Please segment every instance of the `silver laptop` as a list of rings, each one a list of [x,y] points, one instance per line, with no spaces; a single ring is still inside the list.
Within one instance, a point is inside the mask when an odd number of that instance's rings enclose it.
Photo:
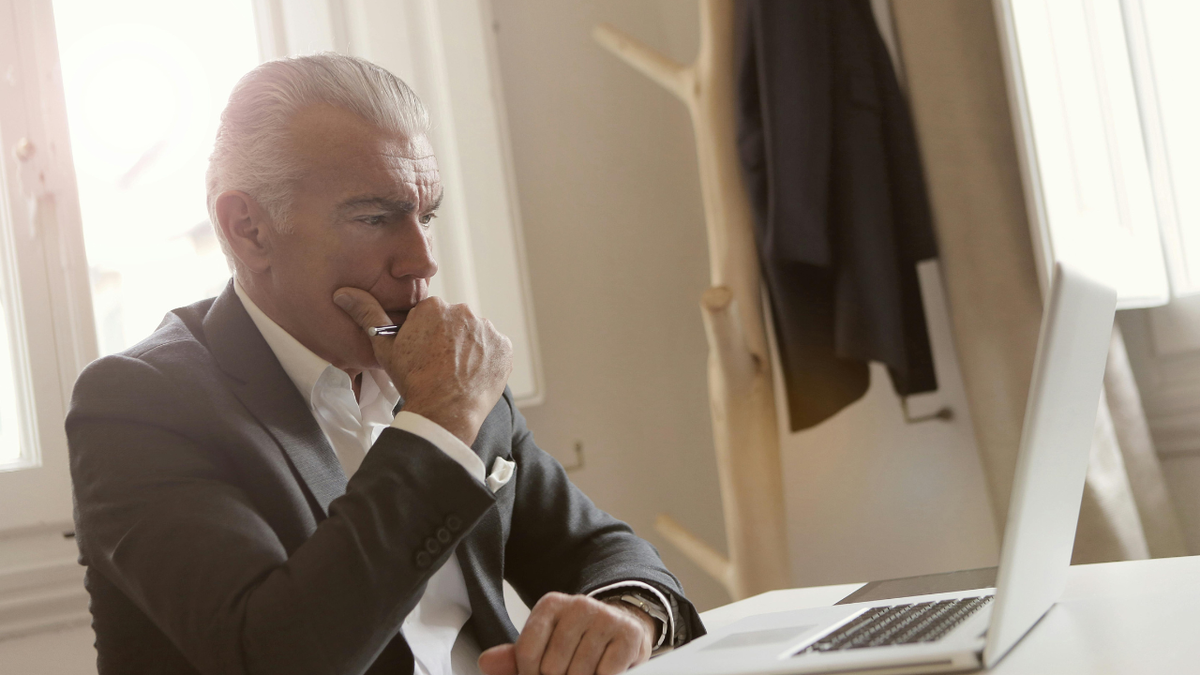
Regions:
[[[1056,266],[1043,318],[995,588],[767,614],[745,618],[634,669],[633,674],[745,675],[868,671],[873,674],[931,673],[970,670],[996,665],[1054,604],[1063,590],[1070,561],[1115,311],[1116,292],[1061,263]]]

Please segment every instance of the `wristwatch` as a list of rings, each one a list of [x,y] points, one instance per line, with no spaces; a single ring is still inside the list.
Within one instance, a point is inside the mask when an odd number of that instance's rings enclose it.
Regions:
[[[658,624],[657,638],[653,649],[656,650],[663,646],[666,641],[668,629],[669,619],[666,609],[654,598],[636,588],[622,588],[603,598],[607,601],[619,601],[634,607],[644,612],[653,618]]]

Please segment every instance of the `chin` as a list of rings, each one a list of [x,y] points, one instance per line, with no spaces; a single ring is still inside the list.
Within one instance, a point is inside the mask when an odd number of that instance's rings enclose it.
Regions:
[[[355,336],[353,348],[338,354],[338,360],[331,362],[337,367],[349,371],[360,371],[381,368],[368,339],[364,336]]]

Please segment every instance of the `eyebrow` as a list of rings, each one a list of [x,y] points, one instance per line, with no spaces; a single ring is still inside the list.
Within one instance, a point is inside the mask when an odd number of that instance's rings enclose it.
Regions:
[[[401,200],[372,196],[358,196],[346,200],[340,203],[336,209],[340,216],[358,209],[368,207],[375,207],[390,214],[399,215],[410,215],[418,211],[416,201],[408,200]],[[437,197],[425,211],[429,212],[436,211],[441,205],[444,195],[444,187]]]

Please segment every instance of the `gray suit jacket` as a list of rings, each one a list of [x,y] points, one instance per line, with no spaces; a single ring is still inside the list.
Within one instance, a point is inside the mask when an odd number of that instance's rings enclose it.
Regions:
[[[561,466],[537,447],[508,391],[484,423],[473,448],[489,468],[497,456],[517,462],[516,477],[493,494],[435,446],[402,430],[386,429],[349,482],[301,396],[229,287],[218,297],[173,311],[151,337],[125,352],[97,360],[79,377],[66,423],[75,493],[77,538],[91,601],[100,673],[297,673],[411,673],[412,654],[398,630],[431,576],[453,553],[462,567],[473,612],[468,626],[483,649],[517,637],[504,607],[500,579],[508,579],[529,605],[549,591],[580,593],[623,579],[639,579],[663,591],[673,604],[679,641],[704,633],[695,611],[652,547],[595,505],[569,482]]]

